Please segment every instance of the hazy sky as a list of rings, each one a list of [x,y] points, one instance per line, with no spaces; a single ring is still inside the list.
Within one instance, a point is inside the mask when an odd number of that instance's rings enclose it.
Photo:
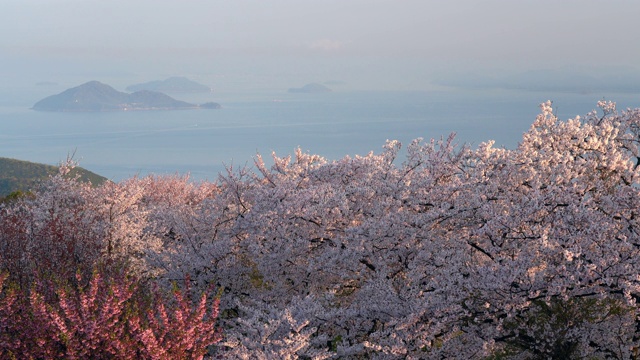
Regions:
[[[309,81],[344,80],[356,88],[426,88],[434,74],[508,70],[513,71],[561,67],[636,66],[640,57],[640,26],[637,22],[640,12],[640,0],[597,1],[593,0],[460,0],[227,0],[2,0],[0,15],[0,76],[10,78],[27,74],[46,80],[70,74],[91,76],[127,74],[143,78],[168,75],[237,76],[244,74]]]

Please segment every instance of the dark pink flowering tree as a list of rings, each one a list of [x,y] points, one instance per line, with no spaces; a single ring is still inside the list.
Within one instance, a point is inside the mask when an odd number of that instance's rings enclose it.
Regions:
[[[210,351],[209,347],[221,340],[221,333],[216,324],[218,315],[218,299],[209,297],[210,293],[205,293],[194,303],[188,290],[174,289],[172,298],[168,298],[157,292],[153,295],[140,290],[137,280],[125,276],[113,277],[107,282],[96,272],[86,286],[60,286],[55,288],[56,299],[50,300],[35,288],[28,292],[6,286],[6,275],[0,276],[0,330],[0,357],[5,358],[48,359],[59,358],[76,359],[202,359]],[[78,279],[78,284],[83,283],[82,279]]]

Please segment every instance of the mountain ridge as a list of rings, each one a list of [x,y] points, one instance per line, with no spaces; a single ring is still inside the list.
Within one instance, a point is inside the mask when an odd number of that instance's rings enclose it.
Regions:
[[[126,88],[127,91],[134,91],[147,90],[163,92],[195,93],[212,92],[211,88],[207,86],[188,79],[185,77],[171,77],[164,80],[157,80],[131,85]]]

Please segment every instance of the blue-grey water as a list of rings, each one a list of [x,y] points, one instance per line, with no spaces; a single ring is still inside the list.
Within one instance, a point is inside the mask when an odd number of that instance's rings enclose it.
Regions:
[[[216,110],[197,110],[95,113],[71,113],[37,112],[28,108],[41,97],[12,97],[8,90],[0,103],[0,156],[52,164],[57,164],[73,152],[81,166],[117,181],[136,175],[188,173],[196,180],[215,179],[224,166],[251,166],[257,152],[268,158],[273,150],[280,155],[290,154],[299,146],[306,152],[322,155],[330,160],[380,151],[386,139],[394,139],[406,144],[417,137],[438,138],[456,131],[458,141],[474,146],[484,141],[495,140],[496,146],[515,147],[538,113],[538,104],[548,99],[553,100],[559,116],[564,119],[584,114],[596,108],[596,102],[604,97],[618,102],[618,108],[640,107],[640,96],[631,94],[575,94],[496,90],[409,92],[337,92],[322,94],[293,94],[277,91],[273,92],[193,95],[172,95],[182,100],[195,102],[218,101],[224,108]]]

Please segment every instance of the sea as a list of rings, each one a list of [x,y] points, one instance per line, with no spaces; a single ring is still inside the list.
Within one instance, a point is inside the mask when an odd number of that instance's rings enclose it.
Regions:
[[[82,167],[115,181],[121,181],[134,176],[178,174],[189,175],[193,181],[215,181],[220,173],[245,167],[253,169],[257,153],[268,161],[272,155],[287,156],[299,148],[304,152],[321,155],[329,161],[371,153],[379,153],[387,140],[397,140],[406,145],[416,138],[439,139],[455,132],[457,143],[476,147],[482,142],[494,139],[496,147],[515,148],[538,114],[541,101],[552,100],[558,116],[565,120],[595,110],[597,101],[604,99],[616,101],[619,109],[640,107],[640,95],[625,93],[560,93],[535,91],[492,89],[441,89],[429,91],[339,91],[312,94],[292,93],[279,89],[252,91],[215,92],[208,94],[169,94],[178,99],[196,103],[215,101],[222,105],[222,109],[80,113],[37,112],[29,108],[49,91],[50,95],[60,92],[39,87],[35,93],[22,89],[16,92],[5,88],[0,90],[0,156],[55,165],[72,156]]]

